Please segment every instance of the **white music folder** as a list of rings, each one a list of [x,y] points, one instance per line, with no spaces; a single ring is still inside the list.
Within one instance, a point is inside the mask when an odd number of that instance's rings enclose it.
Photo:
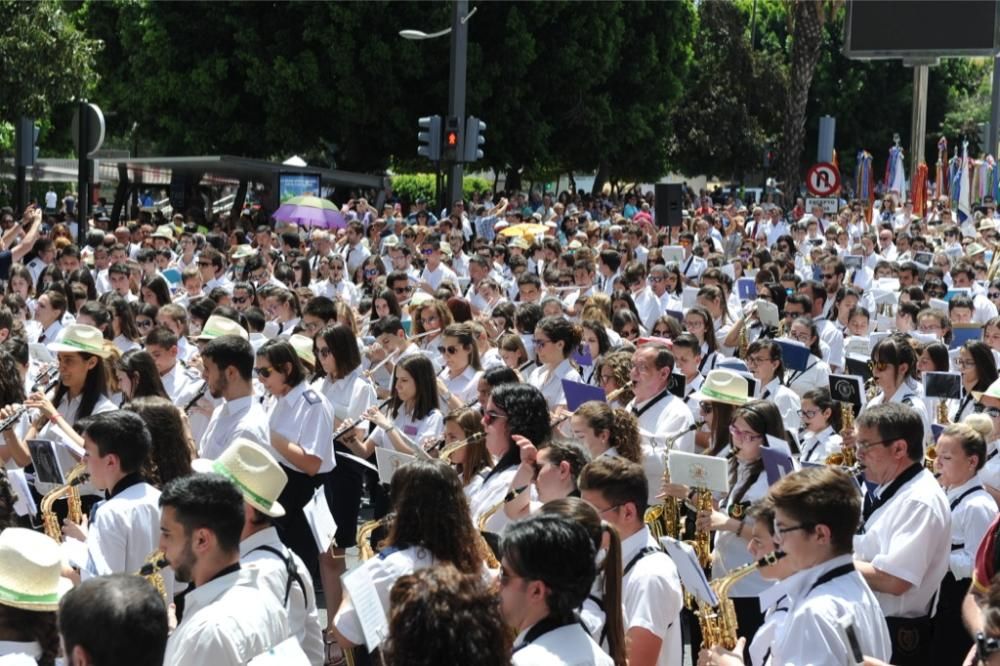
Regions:
[[[324,486],[320,485],[315,491],[312,498],[303,508],[305,517],[310,527],[320,553],[325,553],[333,546],[337,529],[336,523],[333,517],[326,499]]]

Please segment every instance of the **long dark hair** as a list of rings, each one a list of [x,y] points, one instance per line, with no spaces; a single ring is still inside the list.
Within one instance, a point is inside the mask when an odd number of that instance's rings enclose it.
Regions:
[[[768,435],[787,441],[787,436],[782,419],[781,413],[772,402],[761,400],[755,400],[737,408],[734,412],[732,422],[741,417],[756,433],[764,437],[762,445],[769,448]],[[764,469],[762,457],[751,464],[749,473],[743,484],[737,488],[738,459],[735,455],[729,460],[729,472],[730,498],[732,504],[739,503],[747,492],[757,480]]]
[[[421,354],[409,356],[400,361],[396,368],[405,370],[412,378],[416,387],[416,397],[412,416],[414,420],[422,420],[438,407],[438,395],[436,375],[433,364],[426,356]],[[392,398],[390,404],[390,412],[393,418],[396,418],[403,403],[399,398],[396,389],[396,375],[394,372],[391,389]]]
[[[187,443],[180,411],[167,398],[152,396],[136,398],[124,405],[123,409],[137,413],[146,424],[152,437],[152,445],[149,456],[142,466],[143,475],[151,485],[160,488],[173,479],[191,474],[192,452]]]
[[[57,622],[57,613],[53,611],[33,611],[0,604],[0,626],[6,629],[8,633],[16,636],[16,640],[27,642],[36,641],[41,647],[42,653],[37,662],[41,666],[54,666],[61,649],[60,639]]]
[[[73,422],[91,416],[101,396],[107,396],[109,383],[107,374],[108,366],[100,356],[83,352],[67,352],[78,354],[85,362],[94,357],[97,361],[96,365],[87,372],[81,395],[81,401]],[[52,402],[57,409],[68,392],[68,388],[63,383],[59,383],[55,391]]]
[[[491,394],[492,402],[507,414],[507,425],[511,435],[522,435],[538,448],[542,448],[552,436],[552,430],[548,413],[548,407],[544,397],[540,390],[529,384],[519,383],[517,384],[502,384],[494,388]],[[520,449],[511,439],[507,450],[500,458],[485,479],[489,479],[493,475],[520,463]]]
[[[135,349],[127,352],[115,361],[115,369],[126,374],[131,382],[133,391],[131,396],[126,396],[126,401],[147,397],[155,397],[168,398],[153,357],[145,350]]]
[[[471,519],[468,503],[460,480],[454,469],[445,461],[416,459],[397,469],[392,478],[390,492],[394,514],[386,544],[403,548],[418,546],[430,552],[439,563],[450,563],[464,573],[473,574],[481,573],[483,562],[477,547],[478,541]]]
[[[341,379],[355,370],[361,363],[360,353],[354,333],[347,326],[340,324],[326,326],[316,336],[323,339],[335,360],[338,376],[334,379]],[[318,361],[316,366],[320,368]]]
[[[25,395],[24,384],[21,380],[16,361],[13,355],[5,350],[0,350],[0,405],[21,404],[25,401]]]
[[[983,392],[996,380],[998,376],[996,362],[992,351],[990,347],[980,340],[970,340],[963,344],[963,348],[971,355],[976,367],[977,375],[977,382],[973,390]]]

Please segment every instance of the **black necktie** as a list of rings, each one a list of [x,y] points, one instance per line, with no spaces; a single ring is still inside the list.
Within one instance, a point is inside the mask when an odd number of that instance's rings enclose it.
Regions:
[[[769,389],[764,391],[761,397],[761,400],[766,400],[770,397],[770,393]]]
[[[46,338],[46,335],[43,333],[39,336],[38,343],[44,343]]]

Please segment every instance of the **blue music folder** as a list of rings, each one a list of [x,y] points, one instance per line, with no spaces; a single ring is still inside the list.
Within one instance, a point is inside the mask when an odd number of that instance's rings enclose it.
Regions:
[[[805,345],[796,341],[780,338],[773,340],[781,347],[782,355],[782,361],[786,369],[797,371],[804,372],[808,366],[810,351]]]
[[[983,330],[982,326],[976,325],[955,325],[953,328],[953,334],[949,349],[956,349],[965,344],[965,342],[973,340],[982,340],[983,336]]]
[[[568,411],[575,411],[584,403],[590,401],[595,401],[606,402],[606,396],[604,390],[600,387],[574,381],[563,379],[562,384],[567,405]]]
[[[762,460],[767,477],[768,485],[774,484],[784,476],[794,471],[794,464],[791,456],[773,447],[762,447],[760,450]]]
[[[740,278],[737,282],[737,287],[739,299],[743,302],[756,300],[757,296],[756,283],[754,278]]]

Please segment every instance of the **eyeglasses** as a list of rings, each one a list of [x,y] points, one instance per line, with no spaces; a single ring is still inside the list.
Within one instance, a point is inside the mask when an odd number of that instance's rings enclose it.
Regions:
[[[154,326],[154,322],[151,320],[141,319],[137,319],[136,324],[138,328],[150,328]]]
[[[856,448],[859,452],[863,452],[867,451],[875,446],[882,445],[886,445],[895,441],[896,440],[877,440],[879,441],[870,442],[856,441]]]
[[[982,632],[978,632],[975,637],[976,641],[976,645],[977,657],[981,663],[986,663],[989,659],[991,654],[1000,651],[1000,640],[996,637],[988,637]]]
[[[753,367],[761,363],[770,362],[774,360],[769,357],[751,356],[746,357],[746,363],[748,367]]]
[[[542,348],[547,344],[549,344],[553,341],[547,340],[533,339],[532,341],[534,346],[537,348]]]
[[[1000,292],[989,292],[988,294],[988,298],[992,300],[1000,298]]]
[[[199,261],[197,265],[200,267],[211,267],[213,263],[209,262],[201,262]]]
[[[413,288],[411,287],[396,287],[392,289],[394,290],[393,291],[398,294],[403,294],[411,292]]]
[[[318,353],[322,358],[326,358],[333,355],[332,349],[328,347],[317,348]]]
[[[649,279],[653,282],[656,283],[664,282],[667,278],[663,276],[653,276]]]
[[[368,269],[364,271],[364,276],[367,277],[373,277],[378,275],[379,271],[376,269]]]
[[[956,363],[957,367],[961,369],[970,369],[975,367],[976,365],[975,361],[971,359],[965,360],[967,359],[959,359]]]
[[[621,507],[623,505],[621,504],[617,504],[602,510],[598,510],[599,515],[602,515],[606,513],[617,509]]]
[[[700,412],[706,414],[711,414],[714,410],[714,406],[709,402],[699,402],[699,408]]]
[[[872,362],[872,369],[879,372],[885,371],[890,365],[889,363],[880,361]]]
[[[507,415],[492,410],[488,410],[484,412],[483,419],[484,425],[492,425],[496,420],[508,418]]]
[[[747,441],[762,440],[764,436],[748,431],[739,430],[736,426],[732,425],[729,428],[729,432],[734,439]]]
[[[254,369],[254,370],[257,375],[265,379],[269,378],[275,370],[271,367],[258,367]]]
[[[787,527],[779,527],[776,521],[773,525],[774,541],[777,544],[781,544],[784,539],[784,535],[790,532],[801,530],[810,530],[816,526],[816,523],[809,522]]]
[[[810,419],[820,413],[818,409],[799,409],[799,416],[805,418]]]
[[[438,346],[437,349],[441,354],[453,355],[457,353],[461,347],[457,346]]]

